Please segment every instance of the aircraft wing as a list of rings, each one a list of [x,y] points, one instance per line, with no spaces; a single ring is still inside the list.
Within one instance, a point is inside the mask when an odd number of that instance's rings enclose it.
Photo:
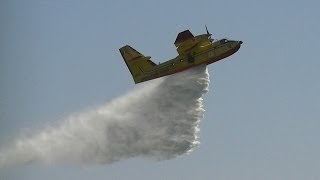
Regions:
[[[197,46],[198,42],[199,42],[189,30],[185,30],[185,31],[180,32],[177,37],[174,43],[177,48],[179,55],[186,54],[194,47]]]
[[[174,43],[176,47],[177,47],[182,44],[188,40],[193,39],[194,37],[194,36],[189,30],[185,30],[185,31],[179,33]]]

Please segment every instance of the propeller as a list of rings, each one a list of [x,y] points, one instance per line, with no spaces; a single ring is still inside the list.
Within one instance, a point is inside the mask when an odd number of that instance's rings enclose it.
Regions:
[[[208,35],[210,34],[206,25],[205,24],[206,31]]]
[[[207,26],[205,24],[206,32],[207,34],[210,39],[211,39],[211,35],[213,34],[209,33]]]

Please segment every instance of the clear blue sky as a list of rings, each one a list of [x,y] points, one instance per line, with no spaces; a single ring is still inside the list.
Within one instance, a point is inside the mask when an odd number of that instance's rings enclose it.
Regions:
[[[208,0],[190,1],[150,0],[124,1],[42,0],[1,0],[0,8],[0,147],[22,132],[39,129],[48,123],[53,123],[72,113],[95,107],[131,90],[135,86],[118,50],[122,45],[129,44],[144,54],[151,56],[156,63],[177,56],[173,43],[178,33],[188,28],[195,34],[205,33],[205,23],[215,38],[222,38],[226,37],[245,42],[239,52],[226,60],[210,65],[209,70],[211,77],[210,91],[204,98],[206,113],[201,125],[201,144],[192,154],[175,159],[160,162],[139,158],[135,158],[104,166],[84,167],[63,164],[47,165],[38,164],[4,169],[0,169],[0,179],[11,180],[26,179],[35,180],[46,179],[50,180],[61,179],[139,179],[143,180],[156,179],[241,179],[245,180],[252,179],[320,179],[320,103],[319,62],[320,2],[315,0],[300,1],[276,0],[263,1],[243,0],[212,1]]]

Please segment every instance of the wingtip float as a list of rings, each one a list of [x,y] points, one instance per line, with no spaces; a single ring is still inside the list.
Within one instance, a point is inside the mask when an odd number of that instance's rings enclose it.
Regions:
[[[195,36],[188,30],[183,31],[179,33],[174,43],[178,52],[178,56],[172,59],[158,65],[151,61],[151,57],[143,55],[128,45],[121,47],[119,50],[136,84],[142,82],[173,74],[183,71],[198,65],[205,64],[207,65],[218,61],[230,56],[239,50],[243,41],[228,40],[228,39],[215,40],[211,38],[211,35],[206,26],[206,34],[203,34]]]

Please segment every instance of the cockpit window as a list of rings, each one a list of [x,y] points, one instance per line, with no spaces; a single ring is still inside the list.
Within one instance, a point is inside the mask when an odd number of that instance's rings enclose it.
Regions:
[[[221,39],[220,42],[223,43],[227,43],[229,41],[226,39]]]

